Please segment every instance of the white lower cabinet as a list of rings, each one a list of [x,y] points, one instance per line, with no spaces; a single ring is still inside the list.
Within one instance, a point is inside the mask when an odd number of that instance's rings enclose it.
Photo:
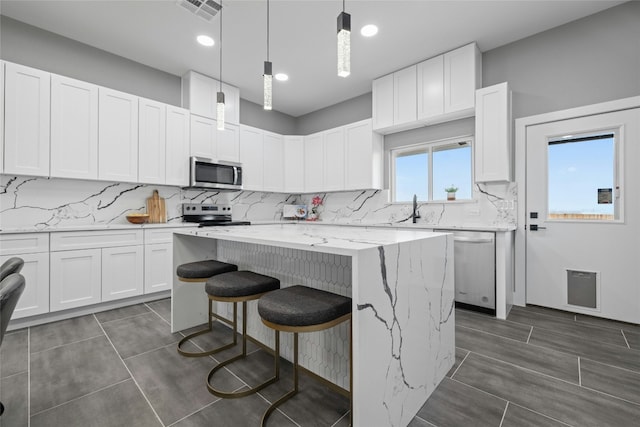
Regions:
[[[50,257],[50,304],[51,312],[84,306],[101,302],[101,249],[84,249],[71,251],[51,252]]]
[[[171,289],[173,280],[173,243],[158,243],[156,244],[146,244],[144,248],[145,255],[144,270],[144,294],[169,290]]]
[[[143,245],[133,246],[102,248],[102,270],[101,279],[102,301],[108,301],[141,295],[144,291],[143,286],[144,262]]]

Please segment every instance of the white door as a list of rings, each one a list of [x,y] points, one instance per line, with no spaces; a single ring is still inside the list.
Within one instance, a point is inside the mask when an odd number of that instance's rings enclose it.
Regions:
[[[324,190],[324,152],[323,133],[317,133],[304,137],[304,174],[305,192],[319,192]]]
[[[144,183],[161,184],[165,184],[166,178],[166,105],[158,102],[145,99],[139,99],[139,134],[138,141],[139,152],[138,157],[139,161],[138,166],[138,182]]]
[[[324,132],[324,186],[323,190],[328,191],[340,191],[345,189],[345,154],[344,131],[344,127],[340,127]]]
[[[101,302],[101,249],[86,249],[80,250],[50,252],[50,308],[51,312],[94,304]]]
[[[135,246],[102,248],[102,301],[108,301],[140,295],[142,295],[144,289],[143,278],[144,273],[143,248],[142,244]]]
[[[527,127],[526,139],[526,303],[631,322],[640,322],[640,289],[637,285],[637,267],[640,248],[640,110],[636,109],[627,110],[553,122]]]
[[[264,132],[263,137],[263,190],[273,192],[284,192],[284,136],[269,132]]]
[[[24,260],[24,265],[20,273],[24,276],[26,285],[13,314],[11,319],[17,319],[47,313],[49,312],[49,252],[42,253],[30,253],[16,255]],[[15,255],[5,255],[0,257],[0,264],[4,262]]]
[[[166,185],[188,186],[189,164],[190,114],[188,110],[182,108],[171,106],[166,106]]]
[[[259,129],[245,126],[241,126],[240,131],[240,161],[243,166],[243,189],[251,191],[262,191],[263,187],[263,152],[263,131]]]
[[[304,137],[300,136],[284,136],[284,180],[285,192],[290,193],[303,193],[305,188],[304,179]]]
[[[217,159],[223,161],[236,162],[240,161],[239,147],[240,143],[240,131],[239,126],[227,123],[225,123],[225,130],[217,130]]]
[[[163,291],[171,290],[173,282],[173,243],[160,243],[158,244],[146,244],[144,247],[144,293],[146,294]]]
[[[210,159],[217,159],[217,128],[215,120],[197,116],[191,114],[190,143],[190,154],[193,156]]]

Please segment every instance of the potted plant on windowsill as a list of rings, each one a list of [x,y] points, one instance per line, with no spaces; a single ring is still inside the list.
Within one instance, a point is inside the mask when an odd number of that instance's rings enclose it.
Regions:
[[[445,188],[445,192],[447,192],[447,200],[451,201],[456,199],[455,195],[458,190],[458,188],[452,185],[449,187]]]

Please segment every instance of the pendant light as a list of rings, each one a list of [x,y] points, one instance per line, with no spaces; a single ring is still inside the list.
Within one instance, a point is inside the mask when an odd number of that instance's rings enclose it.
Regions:
[[[225,98],[224,93],[222,90],[222,49],[223,45],[222,40],[222,14],[223,16],[222,0],[220,0],[220,34],[219,39],[220,43],[220,57],[219,68],[220,66],[219,75],[219,90],[217,93],[216,115],[217,125],[218,130],[225,130]]]
[[[344,11],[345,7],[345,0],[343,0],[343,9],[337,18],[337,34],[338,70],[338,76],[343,77],[349,76],[350,72],[350,42],[351,20],[351,16]]]
[[[272,110],[272,82],[273,78],[272,71],[272,64],[269,60],[269,5],[271,1],[267,0],[267,35],[266,39],[267,47],[267,59],[264,63],[263,84],[263,96],[264,94],[263,106],[264,110]]]

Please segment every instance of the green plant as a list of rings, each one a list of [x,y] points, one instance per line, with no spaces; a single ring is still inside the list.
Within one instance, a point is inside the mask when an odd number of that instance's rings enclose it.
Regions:
[[[458,191],[458,188],[453,185],[451,185],[451,186],[444,189],[446,193],[454,193]]]

